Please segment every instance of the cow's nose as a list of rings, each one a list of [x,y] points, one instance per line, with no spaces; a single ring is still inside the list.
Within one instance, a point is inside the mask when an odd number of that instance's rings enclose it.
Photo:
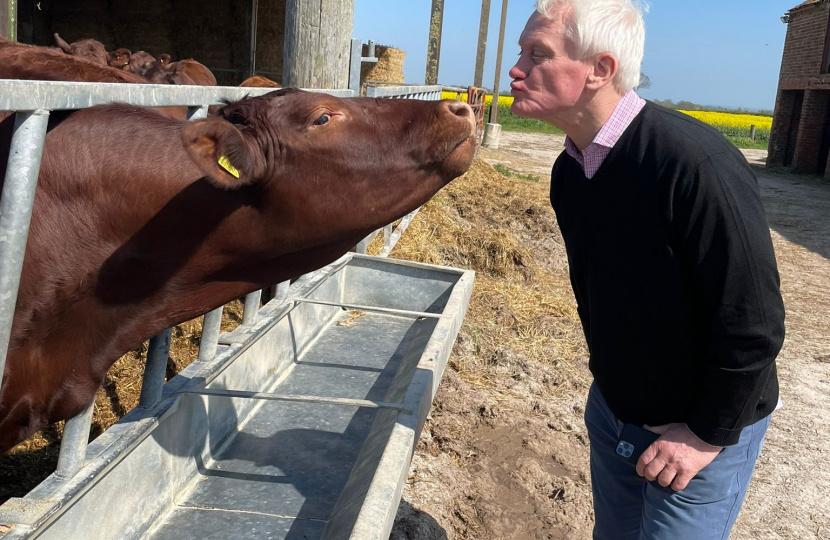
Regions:
[[[473,112],[471,108],[467,103],[461,101],[447,100],[443,100],[440,106],[446,113],[466,119],[474,130],[475,126],[475,120]]]

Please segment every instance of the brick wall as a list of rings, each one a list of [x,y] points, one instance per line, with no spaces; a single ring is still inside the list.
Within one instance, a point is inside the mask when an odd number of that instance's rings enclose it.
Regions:
[[[795,12],[791,14],[784,48],[780,79],[798,79],[816,77],[820,74],[830,11],[830,2],[823,2]]]
[[[785,164],[790,135],[794,120],[797,120],[800,116],[800,110],[796,111],[795,108],[797,91],[791,91],[779,90],[776,101],[768,149],[768,153],[767,166],[780,166]]]
[[[823,170],[824,164],[819,162],[824,132],[825,118],[828,112],[828,104],[830,104],[830,91],[806,90],[804,96],[800,122],[796,142],[795,152],[792,163],[793,172],[815,173],[820,171],[819,164]]]
[[[125,47],[133,51],[144,50],[155,56],[168,52],[174,59],[193,58],[214,70],[219,84],[237,85],[244,78],[249,62],[247,55],[250,24],[247,11],[249,3],[230,0],[190,0],[186,2],[170,0],[19,0],[19,41],[42,45],[54,45],[53,33],[57,32],[68,42],[86,38],[97,38],[110,50],[119,47]],[[259,0],[258,17],[257,68],[277,73],[268,77],[279,81],[282,67],[282,51],[286,0]]]

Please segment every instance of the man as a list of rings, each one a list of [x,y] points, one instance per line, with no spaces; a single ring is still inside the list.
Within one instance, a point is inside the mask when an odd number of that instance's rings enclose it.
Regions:
[[[521,55],[511,72],[515,114],[547,121],[567,133],[566,148],[552,168],[551,201],[565,241],[573,288],[590,354],[590,368],[595,378],[584,413],[590,441],[595,520],[594,538],[620,540],[726,540],[740,508],[778,396],[775,360],[784,339],[784,314],[775,259],[756,180],[741,153],[713,129],[685,115],[645,102],[632,90],[639,81],[644,42],[643,14],[631,0],[539,0],[520,38]],[[642,426],[659,435],[633,464],[614,454],[624,424]]]

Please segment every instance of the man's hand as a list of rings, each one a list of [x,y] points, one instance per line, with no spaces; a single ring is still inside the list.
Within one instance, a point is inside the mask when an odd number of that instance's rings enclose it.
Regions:
[[[692,433],[684,423],[673,423],[666,425],[654,427],[644,426],[647,430],[662,435],[645,450],[639,459],[636,468],[638,475],[643,476],[650,481],[657,480],[660,485],[665,487],[671,486],[672,490],[679,491],[685,489],[690,481],[701,470],[716,458],[722,448],[705,443]]]

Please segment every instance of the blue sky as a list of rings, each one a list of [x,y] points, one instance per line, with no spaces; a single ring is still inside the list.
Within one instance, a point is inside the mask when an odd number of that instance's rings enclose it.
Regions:
[[[700,104],[752,109],[773,109],[786,28],[779,17],[801,0],[650,0],[650,9],[646,16],[646,48],[642,71],[650,77],[653,87],[640,93],[650,99],[688,100]],[[423,83],[424,79],[431,0],[355,0],[354,37],[396,47],[407,52],[404,68],[406,82]],[[467,85],[473,82],[481,0],[445,0],[445,8],[438,82],[449,85]],[[523,27],[534,6],[534,0],[509,0],[500,87],[509,90],[508,72],[518,53],[517,41]],[[484,86],[493,86],[501,7],[501,0],[492,0],[484,78]]]

